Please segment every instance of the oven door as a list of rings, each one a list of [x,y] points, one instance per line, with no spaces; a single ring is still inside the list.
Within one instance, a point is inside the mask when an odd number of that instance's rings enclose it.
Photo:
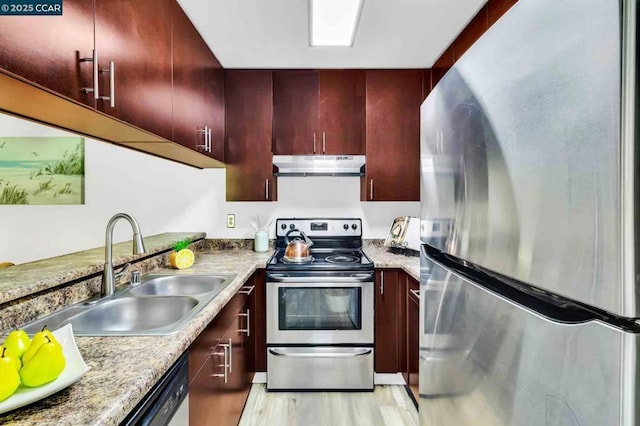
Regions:
[[[275,273],[267,275],[267,344],[294,344],[314,345],[331,344],[374,344],[373,316],[373,273],[336,273],[329,274]]]

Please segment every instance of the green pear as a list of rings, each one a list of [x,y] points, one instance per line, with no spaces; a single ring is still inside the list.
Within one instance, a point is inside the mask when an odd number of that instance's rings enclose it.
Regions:
[[[9,333],[2,346],[6,347],[8,352],[15,357],[21,359],[23,355],[29,346],[31,342],[26,332],[20,329],[21,330],[15,330]]]
[[[17,357],[13,356],[8,350],[5,352],[5,357],[9,357],[14,363],[16,368],[16,371],[19,371],[22,366],[21,360]],[[7,348],[4,345],[0,346],[0,352],[4,352],[2,351]]]
[[[56,379],[61,374],[65,367],[66,363],[63,353],[62,347],[56,342],[50,340],[46,335],[45,338],[46,342],[40,345],[36,352],[30,360],[26,361],[20,371],[20,377],[24,385],[28,387],[36,387],[50,382]]]
[[[21,381],[19,374],[15,367],[14,359],[6,354],[7,349],[3,347],[0,357],[0,401],[3,401],[12,395],[20,385]]]
[[[22,357],[22,363],[23,365],[29,362],[29,361],[35,354],[41,345],[49,341],[53,342],[58,343],[52,333],[47,329],[46,330],[46,324],[42,329],[42,330],[36,333],[33,337],[30,344],[27,349],[24,353]]]

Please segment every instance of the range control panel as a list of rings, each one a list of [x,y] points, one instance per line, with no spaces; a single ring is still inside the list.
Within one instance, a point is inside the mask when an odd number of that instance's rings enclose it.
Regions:
[[[302,231],[310,237],[316,236],[329,237],[338,237],[343,236],[358,237],[362,237],[362,219],[350,218],[320,219],[298,219],[294,218],[290,219],[276,219],[276,235],[283,238],[290,229],[297,229]],[[292,233],[291,236],[297,235]]]

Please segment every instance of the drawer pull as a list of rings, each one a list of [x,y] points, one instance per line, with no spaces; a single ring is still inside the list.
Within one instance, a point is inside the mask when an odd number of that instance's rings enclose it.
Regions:
[[[253,286],[243,286],[238,292],[239,294],[250,295],[253,291],[255,287],[255,285],[251,285]]]
[[[238,332],[245,333],[247,337],[250,337],[250,309],[247,309],[246,313],[239,313],[238,316],[242,317],[246,317],[246,329],[239,329]]]

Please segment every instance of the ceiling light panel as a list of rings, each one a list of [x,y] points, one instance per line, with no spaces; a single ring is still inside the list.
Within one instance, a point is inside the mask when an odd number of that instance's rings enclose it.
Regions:
[[[352,46],[355,38],[362,7],[364,0],[309,0],[310,26],[310,45],[315,47],[320,46]]]

